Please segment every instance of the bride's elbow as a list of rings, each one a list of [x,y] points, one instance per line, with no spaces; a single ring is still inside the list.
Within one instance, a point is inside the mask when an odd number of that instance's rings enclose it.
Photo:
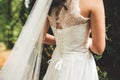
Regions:
[[[105,48],[105,44],[101,44],[103,45],[93,45],[92,50],[95,54],[100,55],[102,55],[104,52]]]
[[[97,55],[102,55],[104,52],[105,48],[103,47],[101,48],[97,48],[96,51]]]

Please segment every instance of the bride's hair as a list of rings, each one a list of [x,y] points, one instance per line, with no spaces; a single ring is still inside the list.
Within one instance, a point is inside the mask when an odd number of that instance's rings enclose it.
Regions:
[[[64,10],[67,10],[67,7],[63,4],[67,1],[65,0],[53,0],[52,5],[51,5],[49,13],[51,12],[52,8],[56,8],[57,7],[62,6],[66,9]]]
[[[65,0],[53,0],[51,7],[55,7],[62,6],[67,10],[67,7],[63,4],[67,1]]]

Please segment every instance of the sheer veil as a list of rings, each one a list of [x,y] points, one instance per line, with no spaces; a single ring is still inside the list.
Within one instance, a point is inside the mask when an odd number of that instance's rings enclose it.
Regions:
[[[6,62],[2,68],[0,72],[0,80],[39,80],[39,75],[41,60],[42,45],[42,41],[41,43],[43,37],[44,27],[45,22],[50,6],[52,2],[52,0],[36,0],[35,4],[25,24],[15,45],[11,53]]]

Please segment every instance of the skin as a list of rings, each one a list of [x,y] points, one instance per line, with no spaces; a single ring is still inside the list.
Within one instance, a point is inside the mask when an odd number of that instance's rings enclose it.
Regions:
[[[80,6],[79,4],[81,11],[81,13],[80,14],[85,17],[87,18],[88,16],[90,19],[90,24],[92,37],[91,39],[90,50],[96,54],[98,55],[102,55],[103,52],[105,48],[105,14],[104,9],[103,0],[80,0],[79,3],[80,1]],[[55,44],[56,42],[54,36],[51,35],[47,33],[48,27],[50,26],[49,23],[48,19],[46,19],[45,30],[44,39],[44,43],[49,44]]]
[[[56,44],[56,41],[54,36],[47,33],[48,30],[50,25],[49,22],[48,18],[47,17],[44,25],[44,32],[42,33],[44,33],[43,37],[43,41],[41,41],[45,44]]]

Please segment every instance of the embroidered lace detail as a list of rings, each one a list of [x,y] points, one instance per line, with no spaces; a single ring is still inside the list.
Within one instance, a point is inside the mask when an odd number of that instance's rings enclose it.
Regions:
[[[56,13],[57,10],[58,12],[58,8],[54,8],[51,12],[52,12],[50,16],[48,16],[49,22],[50,20],[50,25],[54,27],[57,27],[58,25],[62,26],[62,28],[70,27],[73,26],[87,23],[89,20],[89,18],[84,18],[82,15],[81,17],[79,5],[79,0],[68,0],[65,4],[68,9],[69,10],[65,10],[64,7],[61,9],[59,14],[57,17],[55,13]],[[57,18],[57,21],[56,19]]]

